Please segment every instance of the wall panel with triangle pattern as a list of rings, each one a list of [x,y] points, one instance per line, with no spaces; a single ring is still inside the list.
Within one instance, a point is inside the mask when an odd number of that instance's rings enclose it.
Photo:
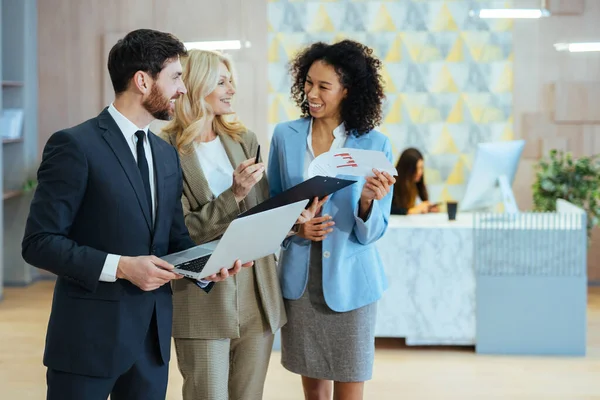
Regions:
[[[290,82],[287,63],[300,48],[315,41],[334,42],[344,38],[352,38],[370,46],[384,62],[383,72],[386,84],[385,117],[379,129],[391,139],[396,160],[405,147],[415,146],[425,153],[427,182],[432,200],[461,199],[464,192],[477,143],[484,141],[509,140],[513,138],[512,97],[513,74],[512,25],[511,20],[481,20],[468,15],[472,8],[494,5],[508,6],[508,1],[438,0],[393,0],[383,1],[319,0],[313,1],[271,0],[268,7],[269,51],[269,124],[271,133],[276,123],[297,118],[299,114],[289,95]]]

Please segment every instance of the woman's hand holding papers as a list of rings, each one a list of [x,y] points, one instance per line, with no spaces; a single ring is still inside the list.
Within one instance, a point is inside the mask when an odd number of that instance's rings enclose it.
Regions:
[[[327,236],[327,234],[333,232],[332,226],[336,224],[332,220],[331,222],[332,217],[327,215],[319,217],[317,217],[321,211],[323,204],[330,198],[327,196],[319,201],[318,198],[315,198],[308,209],[304,210],[301,216],[298,220],[299,227],[297,235],[305,239],[313,241],[323,241]]]
[[[312,219],[320,212],[322,207],[329,198],[329,195],[320,200],[316,196],[313,200],[310,206],[306,209],[302,211],[301,215],[296,222],[298,225],[306,223]]]
[[[386,172],[380,172],[374,168],[373,170],[375,177],[367,177],[361,193],[359,208],[359,215],[364,221],[371,207],[373,200],[382,200],[390,191],[392,185],[396,182],[395,178]]]

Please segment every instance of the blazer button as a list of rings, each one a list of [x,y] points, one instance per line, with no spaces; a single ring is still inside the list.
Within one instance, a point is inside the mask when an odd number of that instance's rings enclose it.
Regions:
[[[330,253],[329,251],[325,251],[324,253],[323,251],[323,256],[324,258],[328,258],[330,257]]]
[[[155,255],[156,253],[156,248],[157,247],[153,246],[151,248],[151,255]]]

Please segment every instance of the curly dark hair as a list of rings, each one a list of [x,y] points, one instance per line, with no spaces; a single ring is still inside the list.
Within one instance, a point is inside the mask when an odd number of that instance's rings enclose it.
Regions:
[[[290,71],[293,81],[291,90],[292,98],[301,110],[302,118],[310,115],[304,89],[305,83],[309,69],[315,61],[321,61],[333,67],[340,79],[341,84],[347,89],[347,95],[341,102],[341,117],[345,124],[348,132],[358,136],[366,134],[380,124],[382,117],[382,103],[385,98],[383,80],[379,72],[382,62],[374,56],[371,48],[352,40],[344,40],[331,45],[321,42],[314,43],[295,56],[290,65]]]

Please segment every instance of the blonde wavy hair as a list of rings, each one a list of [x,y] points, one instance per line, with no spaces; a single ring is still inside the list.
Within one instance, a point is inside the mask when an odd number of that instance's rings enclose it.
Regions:
[[[214,116],[212,108],[204,99],[216,89],[220,78],[219,69],[220,63],[224,63],[226,67],[231,74],[232,84],[235,89],[235,81],[233,67],[231,60],[221,53],[215,51],[199,50],[190,50],[187,56],[181,59],[183,70],[182,79],[187,90],[186,94],[181,96],[176,100],[174,118],[162,129],[165,133],[176,136],[176,148],[181,153],[190,150],[190,144],[206,129],[206,125],[213,115],[212,128],[216,134],[221,135],[225,134],[230,136],[238,143],[241,139],[240,135],[247,131],[246,127],[238,120],[236,114]]]

